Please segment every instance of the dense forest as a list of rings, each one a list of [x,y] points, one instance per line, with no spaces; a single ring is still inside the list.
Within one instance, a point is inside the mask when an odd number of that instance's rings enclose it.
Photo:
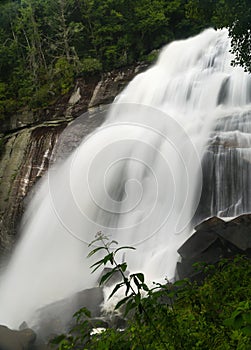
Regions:
[[[234,49],[237,53],[236,61],[250,70],[250,25],[251,11],[248,0],[103,0],[2,0],[0,6],[0,117],[4,117],[25,106],[35,109],[43,107],[55,101],[60,95],[65,93],[71,88],[76,76],[95,74],[134,63],[140,60],[151,61],[154,57],[152,51],[175,39],[184,38],[197,33],[204,28],[211,26],[219,28],[225,26],[229,27]]]

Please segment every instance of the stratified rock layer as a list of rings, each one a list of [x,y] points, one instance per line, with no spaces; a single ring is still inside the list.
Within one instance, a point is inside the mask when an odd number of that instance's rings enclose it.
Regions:
[[[8,116],[0,124],[0,135],[2,142],[0,158],[0,258],[11,250],[16,239],[20,220],[25,206],[25,199],[33,186],[47,170],[49,163],[60,157],[65,157],[78,145],[82,138],[99,126],[104,121],[104,114],[100,113],[93,115],[93,108],[112,102],[130,80],[139,72],[147,67],[144,65],[138,65],[104,74],[103,76],[83,77],[77,79],[74,89],[68,94],[59,99],[55,104],[43,110],[35,111],[24,110],[19,113]],[[74,124],[71,128],[71,133],[67,132],[64,140],[58,145],[59,137],[64,129],[76,118],[89,110],[91,111],[81,118],[81,123]]]

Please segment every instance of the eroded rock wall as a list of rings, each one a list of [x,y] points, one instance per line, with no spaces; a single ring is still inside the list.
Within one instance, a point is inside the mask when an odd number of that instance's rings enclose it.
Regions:
[[[16,239],[19,225],[24,209],[27,196],[33,186],[41,177],[46,171],[54,153],[59,137],[63,130],[75,119],[90,109],[106,104],[111,103],[114,99],[135,75],[145,69],[146,65],[141,64],[107,73],[102,76],[96,76],[85,78],[80,76],[76,81],[75,86],[67,95],[63,96],[54,104],[43,110],[36,111],[24,110],[5,118],[0,125],[0,132],[3,143],[0,159],[0,256],[2,256],[10,251]],[[83,136],[89,133],[103,121],[103,115],[99,121],[92,119],[87,113],[82,122],[81,131]]]
[[[0,218],[1,216],[0,227],[1,232],[0,239],[0,247],[4,250],[9,251],[13,244],[14,238],[17,233],[18,227],[24,208],[24,200],[27,194],[32,187],[48,168],[49,162],[54,148],[60,134],[67,124],[66,122],[55,126],[47,125],[25,129],[11,135],[6,138],[5,149],[0,162]]]

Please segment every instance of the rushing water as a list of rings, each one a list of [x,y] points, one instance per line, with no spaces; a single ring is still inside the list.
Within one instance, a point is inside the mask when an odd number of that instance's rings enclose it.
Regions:
[[[24,320],[30,322],[37,308],[97,283],[97,275],[91,275],[89,266],[94,260],[87,261],[86,256],[90,249],[87,244],[92,241],[96,232],[101,231],[115,239],[122,245],[126,244],[137,248],[136,252],[126,252],[125,257],[131,271],[144,271],[149,281],[173,277],[177,258],[176,250],[191,233],[190,221],[194,216],[201,192],[201,179],[204,179],[201,202],[196,214],[196,218],[203,218],[212,214],[233,215],[250,210],[249,189],[243,194],[245,184],[248,180],[250,164],[250,98],[251,78],[240,68],[233,68],[230,63],[232,58],[229,52],[230,45],[226,30],[216,32],[210,28],[196,37],[172,43],[163,49],[156,64],[144,73],[138,75],[114,102],[104,124],[82,142],[76,151],[63,163],[51,169],[31,203],[24,219],[23,238],[17,247],[6,273],[1,279],[0,296],[0,323],[16,327]],[[237,165],[246,169],[245,175],[231,177],[232,169]],[[231,152],[230,162],[226,157]],[[203,158],[203,172],[200,165]]]

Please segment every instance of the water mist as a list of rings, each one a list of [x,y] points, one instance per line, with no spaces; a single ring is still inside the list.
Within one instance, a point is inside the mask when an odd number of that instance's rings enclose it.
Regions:
[[[93,262],[85,259],[90,249],[87,244],[93,240],[96,232],[101,231],[118,241],[120,245],[135,246],[136,252],[128,252],[125,257],[131,271],[143,271],[149,281],[173,277],[177,258],[177,249],[191,233],[191,222],[200,198],[202,173],[200,164],[211,132],[218,119],[222,120],[238,110],[248,109],[250,101],[246,90],[250,84],[250,77],[240,68],[231,67],[230,44],[226,30],[216,32],[210,29],[197,36],[183,41],[174,42],[163,48],[155,65],[135,78],[117,98],[111,107],[103,125],[88,136],[67,160],[51,168],[25,214],[22,238],[15,251],[5,274],[1,277],[0,298],[0,323],[16,328],[24,319],[32,324],[36,309],[56,300],[70,296],[74,292],[96,285],[98,275],[91,275],[89,267]],[[228,78],[228,89],[222,93]]]

